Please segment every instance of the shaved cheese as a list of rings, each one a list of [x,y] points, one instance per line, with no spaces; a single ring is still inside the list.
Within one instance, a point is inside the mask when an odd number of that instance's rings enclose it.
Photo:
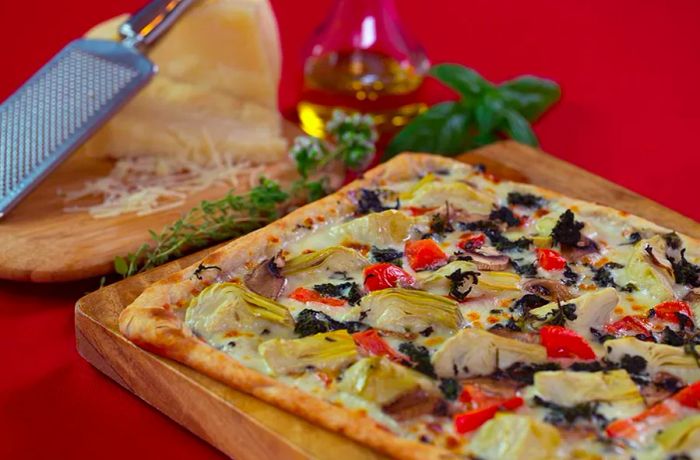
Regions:
[[[58,192],[63,195],[68,205],[64,208],[64,212],[87,212],[95,218],[105,218],[130,213],[142,216],[175,208],[183,205],[188,197],[195,193],[218,186],[250,188],[263,174],[263,169],[246,163],[236,162],[229,157],[215,155],[213,160],[205,165],[194,161],[180,158],[167,158],[151,156],[121,158],[117,160],[108,176],[86,182],[80,189]],[[246,183],[240,184],[241,178]]]

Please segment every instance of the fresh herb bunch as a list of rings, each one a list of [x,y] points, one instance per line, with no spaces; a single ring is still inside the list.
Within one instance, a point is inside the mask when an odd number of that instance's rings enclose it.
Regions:
[[[367,116],[345,114],[337,110],[327,125],[327,129],[331,142],[307,136],[298,136],[289,152],[301,177],[286,190],[276,181],[261,177],[258,185],[243,194],[235,194],[232,189],[225,197],[215,201],[204,200],[160,233],[150,230],[151,242],[145,243],[134,252],[124,257],[119,256],[114,259],[114,270],[124,278],[157,266],[186,254],[222,241],[240,236],[264,226],[280,217],[291,204],[319,199],[329,192],[326,179],[312,180],[313,175],[317,173],[326,165],[334,161],[343,162],[349,169],[360,169],[371,159],[375,152],[376,131],[372,119]]]
[[[441,64],[432,67],[429,74],[454,90],[460,95],[460,100],[436,104],[406,125],[393,139],[385,151],[384,160],[404,151],[417,151],[437,153],[452,156],[495,141],[504,135],[526,144],[537,146],[538,140],[530,125],[549,109],[561,96],[560,87],[553,81],[527,75],[498,84],[491,83],[473,70],[457,64]]]

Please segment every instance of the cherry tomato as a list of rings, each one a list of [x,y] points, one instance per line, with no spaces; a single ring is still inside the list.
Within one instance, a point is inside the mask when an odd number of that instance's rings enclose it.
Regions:
[[[415,280],[411,275],[399,267],[390,263],[379,263],[368,266],[364,270],[364,274],[365,278],[364,285],[367,290],[372,291],[396,287],[403,287],[412,285]]]
[[[468,233],[461,236],[458,245],[461,249],[469,251],[477,249],[483,246],[486,241],[486,236],[482,233]]]
[[[700,381],[694,383],[687,386],[671,397],[675,400],[684,406],[689,407],[696,409],[700,409]]]
[[[679,318],[677,314],[681,314],[692,320],[693,318],[693,314],[689,304],[683,301],[676,300],[672,301],[667,301],[659,304],[654,307],[655,317],[659,319],[677,324],[679,323]]]
[[[597,358],[593,350],[583,337],[576,332],[562,326],[543,326],[540,330],[541,343],[547,350],[547,356],[550,358],[565,358],[572,357],[587,360]]]
[[[410,266],[416,271],[431,268],[444,263],[447,261],[447,256],[433,239],[424,239],[416,241],[408,241],[405,246],[405,253]]]
[[[647,336],[651,334],[651,325],[645,317],[638,315],[628,315],[614,322],[605,325],[604,330],[608,333],[616,335],[637,335],[642,334]]]
[[[396,351],[383,339],[375,329],[370,329],[352,334],[353,339],[359,348],[369,355],[385,356],[394,361],[400,362],[405,361],[410,361],[410,359],[405,355]]]
[[[563,270],[566,266],[567,262],[565,258],[560,255],[560,253],[555,250],[542,248],[537,248],[536,253],[538,261],[539,266],[548,271]]]
[[[313,290],[302,287],[298,287],[290,294],[290,298],[304,303],[311,302],[316,302],[325,304],[331,306],[342,306],[346,303],[344,300],[331,297],[323,296],[317,292]]]

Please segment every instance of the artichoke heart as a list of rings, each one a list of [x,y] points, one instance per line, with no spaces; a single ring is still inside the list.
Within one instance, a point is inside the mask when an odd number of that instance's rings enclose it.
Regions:
[[[369,261],[357,251],[348,247],[338,246],[333,246],[321,250],[299,255],[288,260],[282,268],[281,272],[284,276],[288,276],[303,273],[307,274],[312,271],[322,271],[330,273],[341,271],[349,272],[358,270],[362,270],[365,266],[369,265]]]
[[[534,376],[534,389],[541,398],[559,405],[569,407],[592,401],[614,403],[622,403],[639,405],[640,410],[644,408],[644,400],[640,394],[637,386],[630,377],[626,370],[618,369],[619,370],[592,372],[558,371],[545,371],[537,372]]]
[[[652,375],[661,372],[671,374],[689,384],[700,380],[700,368],[694,356],[686,352],[684,348],[638,340],[634,337],[626,337],[618,339],[609,340],[604,343],[607,353],[606,358],[609,362],[620,364],[625,357],[634,357],[638,356],[644,359],[646,363],[644,371]],[[696,346],[696,354],[700,347]]]
[[[432,181],[425,184],[413,192],[413,197],[403,202],[409,206],[432,207],[442,206],[447,202],[456,208],[471,212],[477,214],[489,214],[496,200],[488,194],[462,182],[440,182]]]
[[[673,271],[670,264],[665,255],[666,249],[666,244],[661,236],[657,235],[651,238],[643,240],[637,243],[631,256],[623,272],[624,281],[619,284],[630,282],[637,287],[640,296],[648,299],[649,307],[674,298],[673,284],[674,282]]]
[[[495,417],[484,424],[476,433],[469,443],[469,449],[476,457],[487,460],[545,460],[556,458],[556,451],[561,442],[559,431],[553,426],[524,415],[519,415],[507,413],[498,413]]]
[[[185,323],[196,335],[207,338],[222,334],[240,334],[257,335],[266,330],[277,336],[291,336],[294,325],[294,320],[285,306],[251,291],[236,283],[217,283],[209,286],[191,300],[186,312]]]
[[[480,290],[493,291],[520,291],[519,282],[520,284],[521,278],[516,274],[507,272],[491,271],[485,271],[479,276],[478,287]]]
[[[418,272],[416,276],[422,289],[434,291],[439,291],[445,294],[450,291],[451,283],[447,277],[458,270],[459,270],[463,273],[470,272],[477,272],[477,268],[475,264],[471,262],[458,260],[449,263],[434,271],[428,271]]]
[[[368,401],[383,405],[389,404],[404,395],[415,390],[422,390],[430,394],[440,394],[433,381],[422,374],[409,368],[393,362],[384,357],[373,356],[361,359],[348,368],[343,374],[339,389],[358,396]]]
[[[676,422],[670,425],[656,436],[657,443],[664,448],[667,453],[681,452],[691,457],[687,458],[696,458],[700,453],[700,415],[694,415]]]
[[[560,302],[564,305],[573,305],[576,309],[569,309],[568,313],[564,314],[565,325],[589,340],[594,340],[590,328],[598,328],[609,321],[611,313],[618,303],[619,298],[615,288],[609,287],[594,292],[588,293],[565,302]],[[552,302],[529,311],[529,316],[535,320],[532,326],[537,328],[556,315],[561,306],[556,302]]]
[[[373,245],[379,247],[384,247],[399,243],[409,238],[410,229],[417,222],[414,218],[400,211],[392,210],[387,210],[382,212],[372,213],[355,219],[330,229],[329,236],[334,240],[339,242],[348,241],[354,242],[358,241],[368,245]]]
[[[423,291],[399,288],[391,288],[382,290],[374,291],[362,298],[360,305],[364,323],[379,329],[401,333],[422,331],[429,327],[440,329],[457,330],[463,322],[463,318],[456,302],[444,297]]]
[[[258,350],[275,374],[284,374],[301,372],[309,368],[332,371],[342,369],[356,360],[358,356],[355,343],[350,334],[345,329],[325,333],[321,333],[298,339],[274,339],[266,341],[259,345]]]
[[[399,194],[399,198],[404,201],[411,199],[416,191],[420,189],[427,184],[435,181],[436,177],[433,173],[429,173],[424,175],[420,180],[411,185],[408,189],[404,191]]]
[[[504,337],[476,328],[468,328],[460,331],[455,335],[444,342],[440,348],[433,354],[432,361],[436,373],[439,377],[448,378],[463,378],[477,376],[490,375],[498,369],[506,369],[517,362],[539,364],[547,362],[547,356],[546,349],[541,345],[522,342],[517,340]]]

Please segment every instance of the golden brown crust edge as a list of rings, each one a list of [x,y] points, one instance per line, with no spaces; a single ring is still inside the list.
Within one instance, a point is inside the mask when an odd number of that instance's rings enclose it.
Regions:
[[[196,293],[215,280],[215,276],[209,275],[200,280],[192,276],[198,262],[150,286],[122,312],[119,319],[120,330],[131,341],[148,350],[183,363],[213,378],[332,431],[340,433],[389,456],[402,459],[452,459],[460,456],[441,448],[398,437],[366,415],[330,403],[243,366],[234,359],[199,340],[184,329],[181,320],[169,305],[182,305]],[[316,222],[320,220],[327,224],[352,214],[354,206],[347,196],[349,191],[385,181],[395,181],[413,177],[420,172],[454,164],[448,160],[425,154],[419,155],[402,155],[370,171],[362,178],[317,202],[298,209],[266,227],[233,241],[206,257],[201,263],[220,266],[225,274],[245,266],[251,267],[278,252],[285,241],[285,236],[299,224],[304,224],[309,218]]]
[[[119,321],[120,330],[129,339],[141,347],[183,363],[229,385],[328,429],[337,432],[395,458],[410,459],[435,459],[456,458],[455,454],[441,448],[398,437],[367,416],[329,403],[243,366],[234,359],[199,340],[183,328],[182,322],[171,306],[184,307],[186,301],[206,286],[217,280],[217,276],[207,272],[202,280],[192,277],[198,262],[150,286],[121,313]],[[365,176],[321,200],[298,209],[266,227],[231,242],[203,259],[201,263],[221,266],[223,274],[229,274],[243,267],[251,268],[262,260],[277,254],[294,228],[311,220],[324,226],[352,214],[354,206],[348,197],[350,191],[387,182],[406,180],[425,172],[455,165],[468,166],[450,159],[426,154],[402,154],[368,172]],[[529,189],[548,197],[561,199],[570,204],[585,208],[587,213],[600,213],[614,219],[625,218],[635,224],[663,231],[667,229],[637,216],[620,214],[618,210],[586,201],[573,199],[544,188],[527,184],[518,184],[519,188]],[[699,241],[685,235],[681,235],[695,250]]]

